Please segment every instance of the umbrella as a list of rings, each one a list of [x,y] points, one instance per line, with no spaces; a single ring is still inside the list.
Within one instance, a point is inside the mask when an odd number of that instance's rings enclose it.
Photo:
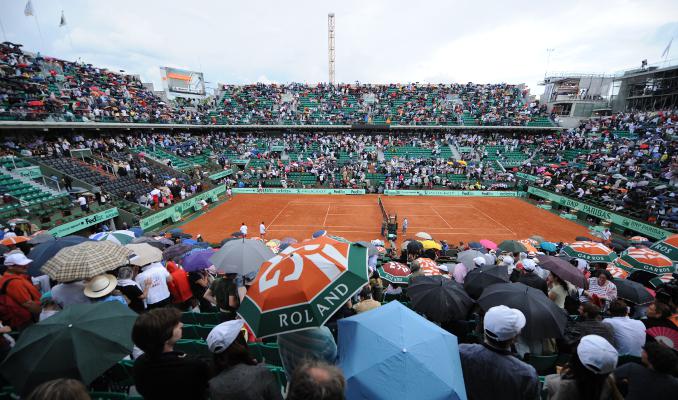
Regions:
[[[356,243],[358,243],[364,246],[368,249],[368,257],[371,257],[379,254],[379,253],[376,247],[372,243],[365,241],[360,241]]]
[[[377,269],[379,276],[383,279],[389,282],[394,283],[400,283],[407,284],[409,278],[411,274],[411,270],[407,265],[397,262],[387,262]]]
[[[658,342],[663,344],[676,351],[678,351],[678,330],[666,327],[657,326],[646,330],[646,334],[654,338]]]
[[[231,233],[230,237],[231,235],[234,238],[240,238],[244,237],[244,234],[242,232],[238,231],[235,232]]]
[[[425,250],[432,249],[438,250],[442,250],[442,246],[438,243],[432,240],[425,240],[420,242]]]
[[[470,242],[468,245],[469,248],[474,250],[478,250],[485,249],[485,246],[482,244],[478,242]]]
[[[577,241],[592,241],[592,239],[588,237],[578,236],[574,239]]]
[[[538,252],[537,248],[534,246],[538,245],[538,242],[533,243],[533,239],[522,239],[517,241],[524,246],[527,252],[534,252],[534,253]]]
[[[28,241],[28,244],[35,245],[41,244],[44,243],[55,240],[55,237],[51,234],[47,232],[43,233],[40,233],[31,237]]]
[[[262,242],[250,239],[229,241],[218,251],[211,256],[210,261],[220,273],[233,273],[241,275],[246,275],[253,272],[257,272],[261,264],[275,256],[274,252]]]
[[[647,289],[647,288],[640,283],[631,280],[614,278],[613,282],[617,288],[617,297],[637,305],[642,305],[652,303],[654,298]]]
[[[88,240],[86,238],[79,236],[66,236],[52,241],[47,242],[37,245],[30,250],[28,257],[33,261],[29,266],[28,273],[32,276],[37,276],[41,275],[40,270],[44,264],[58,253],[61,249],[79,244]]]
[[[84,279],[88,279],[100,274],[113,270],[121,266],[128,264],[131,251],[110,241],[88,241],[62,249],[57,254],[44,264],[41,271],[53,279],[60,282],[67,282]]]
[[[600,263],[606,263],[614,261],[617,257],[617,255],[614,251],[603,244],[598,242],[588,241],[577,241],[563,247],[562,252],[571,257],[583,259],[589,262]]]
[[[546,241],[545,240],[542,236],[538,235],[533,235],[528,238],[533,240],[537,243],[541,243]]]
[[[193,272],[206,269],[213,265],[212,261],[209,260],[215,253],[210,249],[203,250],[199,250],[186,255],[182,260],[181,264],[184,270],[188,272]]]
[[[421,257],[416,259],[419,265],[420,269],[424,276],[429,276],[442,275],[437,263],[431,259],[425,257]]]
[[[415,238],[421,240],[431,240],[433,239],[431,235],[425,232],[419,232],[415,234]]]
[[[438,322],[443,322],[451,320],[461,320],[465,319],[474,302],[467,294],[461,285],[455,281],[442,276],[425,276],[416,278],[408,287],[408,296],[410,297],[412,308],[416,311],[425,315],[431,320]]]
[[[539,266],[550,271],[566,281],[571,283],[576,286],[582,288],[586,288],[586,278],[582,272],[563,258],[559,257],[544,255],[540,255],[536,258],[539,260]]]
[[[128,230],[117,230],[119,231],[107,232],[101,232],[90,236],[89,238],[96,241],[111,241],[120,245],[130,244],[135,237],[134,233]]]
[[[479,305],[486,311],[495,306],[503,305],[520,310],[525,315],[526,323],[521,335],[529,339],[558,338],[562,336],[567,322],[567,313],[561,309],[540,290],[525,285],[521,283],[497,283],[486,288],[478,301]]]
[[[169,247],[163,251],[163,259],[166,261],[178,258],[192,249],[194,247],[183,243],[179,244],[176,244]]]
[[[475,264],[473,260],[478,257],[482,257],[484,254],[476,250],[467,250],[462,252],[458,253],[457,258],[458,262],[464,264],[469,271],[475,268]]]
[[[507,266],[482,266],[484,267],[477,268],[469,272],[464,279],[464,288],[471,297],[475,299],[479,298],[485,288],[493,284],[500,283],[509,283],[509,275]]]
[[[650,248],[668,257],[675,262],[678,261],[678,235],[673,235],[653,244]]]
[[[156,248],[162,252],[167,246],[162,242],[160,240],[149,237],[139,237],[134,239],[130,244],[147,244],[151,246]],[[172,244],[170,245],[173,245],[173,241]]]
[[[318,230],[312,234],[312,237],[313,239],[324,236],[328,233],[324,230]]]
[[[24,393],[49,380],[60,378],[70,378],[81,380],[86,386],[107,370],[132,352],[133,344],[131,338],[131,331],[138,314],[118,302],[98,302],[90,304],[75,304],[40,322],[27,328],[22,334],[1,366],[2,375],[9,380],[13,387],[20,392]]]
[[[479,243],[487,249],[490,250],[496,250],[498,249],[498,245],[492,241],[486,239],[482,239]]]
[[[286,237],[281,240],[280,239],[280,244],[281,244],[285,243],[289,245],[289,244],[293,244],[298,242],[297,240],[291,237]]]
[[[640,270],[659,275],[673,272],[675,268],[673,261],[666,256],[651,249],[631,247],[623,252],[619,258],[615,262],[616,265],[627,270],[629,272],[634,272],[631,270]]]
[[[505,252],[513,253],[526,252],[527,250],[526,248],[521,242],[513,240],[506,240],[502,242],[501,242],[498,247],[499,249]]]
[[[13,236],[11,237],[5,237],[0,243],[1,244],[6,246],[10,246],[15,245],[26,242],[30,239],[29,238],[25,236]]]
[[[130,264],[137,266],[144,266],[153,263],[160,262],[162,259],[162,251],[156,247],[153,246],[147,243],[142,243],[138,244],[129,244],[124,247],[130,250],[134,253],[134,257],[130,258]]]
[[[625,269],[618,267],[614,264],[609,264],[606,268],[606,270],[610,272],[613,278],[624,279],[628,277],[629,273]]]
[[[129,231],[133,232],[136,238],[143,236],[144,232],[144,231],[141,227],[137,226],[136,226],[129,228]]]
[[[373,399],[377,400],[406,399],[467,399],[459,353],[457,338],[453,335],[425,319],[398,302],[394,301],[368,312],[338,320],[338,333],[339,365],[346,379],[346,399]]]
[[[557,250],[557,246],[555,243],[549,242],[541,242],[539,245],[539,246],[542,250],[550,252],[554,252]]]
[[[256,337],[265,337],[287,332],[322,326],[339,308],[368,282],[367,249],[359,244],[341,242],[328,237],[321,237],[301,243],[291,245],[269,260],[262,264],[258,274],[240,306],[238,313],[245,321]]]
[[[640,244],[646,242],[648,242],[648,240],[646,237],[640,236],[634,236],[630,238],[630,242],[633,244]]]

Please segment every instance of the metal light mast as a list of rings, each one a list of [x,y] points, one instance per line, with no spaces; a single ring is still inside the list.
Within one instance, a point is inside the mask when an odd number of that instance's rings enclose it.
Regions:
[[[329,72],[329,83],[334,85],[335,81],[335,17],[334,13],[328,13],[328,50]]]

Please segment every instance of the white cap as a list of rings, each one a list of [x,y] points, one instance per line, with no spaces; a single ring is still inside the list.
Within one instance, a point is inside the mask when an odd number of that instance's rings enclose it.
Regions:
[[[16,253],[12,253],[5,256],[4,265],[9,266],[15,266],[13,265],[23,266],[27,265],[34,260],[27,258],[23,253],[17,252]]]
[[[510,308],[503,305],[490,308],[485,315],[484,322],[484,331],[486,335],[492,339],[499,341],[503,341],[511,339],[517,336],[526,324],[526,320],[524,314],[519,310]]]
[[[505,256],[504,256],[502,260],[504,264],[508,265],[512,265],[514,264],[514,260],[512,256],[507,255]]]
[[[486,264],[486,260],[484,257],[480,256],[475,258],[474,257],[473,261],[476,266],[484,265]]]
[[[209,349],[212,353],[216,353],[218,354],[224,352],[235,340],[239,334],[244,324],[244,320],[236,319],[219,324],[212,329],[208,335],[206,341]]]
[[[528,258],[532,258],[536,257],[536,253],[532,251],[530,251],[527,255]]]
[[[443,264],[438,264],[436,265],[438,269],[445,272],[449,272],[449,269],[447,265]]]
[[[611,372],[616,368],[618,359],[618,352],[607,340],[600,336],[596,335],[587,335],[582,338],[577,348],[577,354],[584,367],[597,374],[606,374]]]
[[[523,268],[527,271],[534,271],[536,268],[536,263],[531,259],[523,259],[522,262]]]

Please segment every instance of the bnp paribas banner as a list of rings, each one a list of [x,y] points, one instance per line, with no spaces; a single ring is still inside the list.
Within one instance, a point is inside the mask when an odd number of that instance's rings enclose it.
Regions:
[[[523,194],[518,191],[471,191],[449,190],[385,190],[383,195],[392,196],[431,196],[454,197],[519,197]]]
[[[145,230],[161,224],[167,220],[171,220],[173,223],[179,221],[184,214],[193,211],[199,211],[203,206],[199,203],[203,200],[209,200],[213,202],[217,201],[219,196],[224,194],[226,190],[225,185],[219,185],[213,189],[193,196],[181,202],[166,208],[153,214],[148,217],[141,219],[139,223],[141,228]]]
[[[109,220],[118,216],[119,212],[117,208],[112,208],[90,215],[86,216],[58,226],[49,230],[49,233],[56,237],[63,237],[75,233],[92,226]]]
[[[614,224],[657,239],[663,239],[671,235],[671,233],[656,226],[619,215],[608,210],[599,208],[555,193],[534,187],[528,187],[528,193],[567,207],[574,209],[610,222]]]
[[[366,193],[364,189],[308,189],[286,188],[264,188],[260,189],[256,188],[235,188],[231,191],[235,194],[241,193],[242,194],[307,194],[330,195],[362,195]]]

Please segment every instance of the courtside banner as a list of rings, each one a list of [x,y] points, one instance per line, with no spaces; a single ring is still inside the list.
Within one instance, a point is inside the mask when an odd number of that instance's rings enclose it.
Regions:
[[[49,233],[56,237],[63,237],[80,231],[84,229],[111,219],[117,217],[119,213],[118,209],[114,207],[91,215],[86,216],[58,226],[49,230]]]
[[[453,197],[520,197],[521,193],[518,191],[459,191],[455,190],[451,191],[447,190],[385,190],[383,195],[392,196],[430,196]]]
[[[264,188],[260,189],[256,188],[235,188],[231,190],[235,194],[304,194],[327,195],[363,195],[366,193],[364,189],[307,189],[285,188]]]
[[[217,201],[219,196],[226,192],[226,188],[223,184],[208,191],[197,194],[181,202],[166,208],[140,220],[139,225],[143,230],[149,230],[147,229],[160,224],[169,219],[175,222],[179,221],[184,214],[192,210],[195,211],[199,211],[202,207],[200,203],[203,200],[209,200],[213,202]]]
[[[656,226],[619,215],[608,210],[599,208],[576,200],[541,189],[533,187],[528,187],[528,193],[567,207],[574,209],[610,222],[616,225],[629,229],[656,239],[663,239],[671,235],[671,233]]]

